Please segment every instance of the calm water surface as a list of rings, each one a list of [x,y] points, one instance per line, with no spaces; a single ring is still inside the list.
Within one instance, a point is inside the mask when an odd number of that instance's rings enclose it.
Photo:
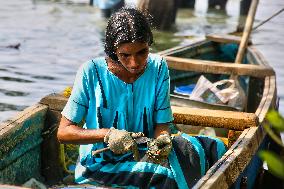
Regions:
[[[101,41],[106,23],[106,20],[100,16],[100,12],[96,8],[81,4],[73,4],[68,1],[26,0],[0,0],[0,121],[6,120],[18,112],[26,107],[36,103],[44,96],[51,93],[61,92],[67,86],[72,85],[77,68],[84,62],[94,57],[104,55],[103,48],[103,44]],[[197,0],[195,10],[180,9],[174,30],[170,32],[161,32],[155,31],[155,36],[156,42],[153,47],[153,51],[161,50],[179,44],[184,44],[210,33],[227,33],[234,30],[237,24],[239,7],[238,0],[229,0],[227,7],[227,15],[218,13],[207,13],[206,9],[207,7],[203,0]],[[277,75],[278,94],[281,99],[280,106],[280,110],[284,115],[284,68],[281,61],[284,60],[284,56],[282,52],[284,51],[282,33],[284,33],[284,15],[283,13],[253,33],[253,41],[271,65],[275,68]],[[257,11],[256,24],[265,19],[284,6],[283,0],[273,0],[269,1],[261,0]],[[20,49],[5,48],[5,46],[19,44],[21,44]],[[128,4],[135,1],[129,0]]]

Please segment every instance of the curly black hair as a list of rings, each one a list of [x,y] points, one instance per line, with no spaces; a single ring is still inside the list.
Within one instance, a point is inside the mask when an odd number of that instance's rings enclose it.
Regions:
[[[105,44],[104,48],[106,55],[116,62],[119,60],[116,54],[116,50],[118,46],[123,43],[136,42],[146,42],[150,46],[153,42],[153,35],[151,29],[151,17],[134,8],[122,8],[113,14],[110,18],[107,25],[105,35]]]

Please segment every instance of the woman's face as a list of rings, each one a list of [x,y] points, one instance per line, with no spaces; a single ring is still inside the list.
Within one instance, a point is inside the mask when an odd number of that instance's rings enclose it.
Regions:
[[[119,45],[116,51],[116,56],[117,54],[118,59],[122,65],[126,70],[132,74],[139,74],[144,71],[145,68],[147,63],[147,60],[149,52],[149,47],[148,43],[140,42],[134,42],[132,43],[124,43]]]

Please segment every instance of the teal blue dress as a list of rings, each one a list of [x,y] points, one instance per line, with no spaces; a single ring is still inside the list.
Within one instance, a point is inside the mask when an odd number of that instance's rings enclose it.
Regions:
[[[159,123],[167,123],[172,122],[173,116],[171,111],[169,94],[170,84],[169,72],[166,61],[160,55],[149,54],[145,71],[134,83],[126,83],[120,79],[109,70],[106,61],[103,57],[94,59],[83,64],[78,71],[76,77],[70,98],[61,114],[74,123],[80,123],[84,118],[85,122],[84,129],[96,129],[113,127],[118,129],[122,129],[133,132],[142,132],[148,137],[153,138],[154,134],[155,125]],[[211,165],[215,162],[223,155],[225,147],[221,141],[203,137],[195,138],[184,134],[173,139],[173,149],[166,164],[160,165],[142,160],[138,162],[134,161],[133,157],[131,153],[120,155],[116,155],[109,150],[92,157],[92,151],[106,147],[106,144],[102,142],[93,144],[84,145],[80,145],[79,160],[76,166],[75,173],[75,181],[80,184],[85,184],[102,185],[114,187],[141,188],[188,188],[192,187]],[[143,157],[148,147],[142,144],[138,146],[140,154]],[[213,152],[214,157],[210,159],[206,157],[210,157]]]

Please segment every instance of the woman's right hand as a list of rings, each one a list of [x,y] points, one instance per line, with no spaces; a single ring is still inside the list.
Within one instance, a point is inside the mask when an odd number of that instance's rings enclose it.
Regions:
[[[105,136],[104,138],[104,142],[107,143],[110,150],[116,154],[122,154],[126,153],[135,149],[137,149],[137,145],[133,138],[132,139],[131,133],[125,130],[119,130],[112,127],[113,128],[110,128],[108,132]]]

